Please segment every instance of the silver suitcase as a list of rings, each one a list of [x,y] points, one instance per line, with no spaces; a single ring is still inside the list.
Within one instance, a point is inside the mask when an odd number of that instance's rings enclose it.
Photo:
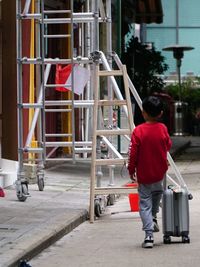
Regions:
[[[163,241],[166,245],[171,243],[171,236],[174,237],[181,237],[183,243],[190,243],[189,232],[189,201],[188,194],[187,190],[183,188],[179,188],[177,189],[172,187],[168,187],[164,192],[162,202],[162,209],[163,231]]]

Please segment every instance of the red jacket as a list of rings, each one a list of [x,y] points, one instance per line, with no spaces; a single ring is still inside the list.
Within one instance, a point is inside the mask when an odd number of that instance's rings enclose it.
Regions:
[[[136,172],[137,178],[138,183],[147,184],[154,183],[162,180],[164,175],[168,169],[167,158],[167,151],[169,151],[171,147],[172,143],[168,133],[167,128],[163,123],[156,122],[154,123],[144,123],[137,126],[134,130],[132,134],[131,139],[129,150],[129,157],[128,166],[129,174],[132,175]]]

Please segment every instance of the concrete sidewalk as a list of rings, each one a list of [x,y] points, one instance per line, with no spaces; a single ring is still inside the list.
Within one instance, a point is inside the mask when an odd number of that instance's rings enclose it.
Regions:
[[[172,241],[170,245],[163,243],[161,212],[158,215],[158,220],[160,227],[160,232],[154,234],[154,249],[143,249],[141,245],[144,239],[144,232],[141,230],[142,226],[138,212],[130,212],[130,207],[128,201],[128,197],[123,195],[116,201],[115,205],[108,207],[106,211],[98,221],[97,219],[93,225],[87,221],[81,224],[69,234],[65,236],[53,245],[42,252],[29,262],[32,267],[40,266],[45,267],[67,266],[74,267],[131,267],[129,266],[140,267],[148,266],[157,267],[178,267],[176,266],[186,267],[190,266],[199,267],[200,257],[199,253],[200,241],[199,220],[200,216],[199,207],[200,203],[199,196],[199,189],[192,187],[192,192],[195,198],[189,202],[190,206],[190,244],[183,244],[180,237],[172,237]]]
[[[71,163],[59,163],[45,171],[45,187],[43,192],[39,191],[37,185],[30,185],[29,189],[31,196],[24,202],[19,202],[16,196],[15,187],[5,188],[6,197],[0,199],[0,261],[0,266],[4,267],[11,266],[17,266],[21,259],[29,259],[34,255],[38,254],[42,250],[76,227],[88,218],[89,198],[90,170],[90,162],[85,163],[79,163],[75,165]],[[173,147],[171,153],[173,156],[184,147],[189,145],[191,137],[174,137],[173,140]],[[124,178],[117,174],[116,183],[123,184],[127,182]]]

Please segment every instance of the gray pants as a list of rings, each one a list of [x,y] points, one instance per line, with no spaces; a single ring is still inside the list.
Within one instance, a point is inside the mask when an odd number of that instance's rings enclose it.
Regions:
[[[156,183],[150,184],[139,184],[138,189],[138,191],[140,199],[140,215],[143,225],[143,230],[145,231],[146,235],[150,235],[153,236],[153,217],[156,217],[156,215],[159,211],[159,205],[162,197],[163,191],[163,180]]]

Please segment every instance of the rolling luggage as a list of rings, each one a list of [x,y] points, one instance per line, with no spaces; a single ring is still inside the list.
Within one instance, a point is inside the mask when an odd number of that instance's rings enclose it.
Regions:
[[[171,236],[174,237],[181,237],[183,243],[190,243],[189,232],[189,201],[187,189],[181,188],[169,187],[164,191],[162,202],[162,209],[163,231],[163,241],[166,245],[171,243]]]

